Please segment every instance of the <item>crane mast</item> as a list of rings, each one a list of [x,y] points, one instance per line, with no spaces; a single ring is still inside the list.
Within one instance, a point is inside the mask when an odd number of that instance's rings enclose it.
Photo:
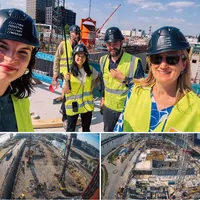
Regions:
[[[101,30],[107,22],[118,9],[121,5],[120,3],[116,8],[109,16],[99,29],[98,29],[96,33],[98,34],[98,32],[99,34]]]

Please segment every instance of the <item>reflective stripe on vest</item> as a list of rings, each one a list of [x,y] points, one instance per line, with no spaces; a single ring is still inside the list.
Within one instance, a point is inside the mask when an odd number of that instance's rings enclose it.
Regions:
[[[107,55],[100,59],[101,71],[104,72],[103,75],[104,82],[105,88],[105,105],[112,110],[119,111],[117,112],[122,112],[125,101],[128,91],[128,87],[126,87],[126,85],[121,83],[117,80],[111,77],[109,70],[109,64],[110,60],[106,59]],[[136,57],[124,52],[118,65],[117,68],[118,69],[127,77],[133,78],[136,70],[137,68],[139,58]],[[103,67],[103,63],[105,63],[104,65]]]
[[[86,76],[85,83],[81,84],[80,80],[76,77],[74,77],[71,73],[71,79],[70,79],[72,90],[71,88],[71,93],[65,95],[66,97],[66,101],[65,105],[66,109],[66,114],[70,116],[72,116],[78,114],[89,112],[94,110],[94,106],[92,93],[91,88],[92,90],[92,74],[90,77]],[[74,112],[72,108],[72,102],[77,102],[78,104],[78,112]],[[90,65],[90,67],[92,71],[92,67]]]
[[[65,41],[63,41],[63,51],[64,51],[62,55],[61,54],[60,67],[60,73],[62,73],[64,75],[68,73],[67,68],[66,54]],[[69,68],[71,68],[72,63],[73,59],[72,54],[73,50],[71,44],[69,40],[66,41],[67,47],[68,58]]]
[[[187,95],[182,98],[173,108],[167,120],[163,120],[155,129],[153,132],[198,132],[200,129],[200,100],[191,90]],[[142,88],[138,88],[136,92],[136,87],[134,87],[129,100],[127,103],[124,113],[124,119],[123,132],[149,132],[151,115],[151,106],[152,102],[150,92],[150,87]]]
[[[88,104],[89,105],[93,105],[93,100],[91,101],[84,101],[84,103],[82,103],[78,104],[79,108],[83,107]],[[64,107],[67,109],[72,109],[72,105],[68,105]]]
[[[67,101],[68,100],[78,99],[84,97],[92,95],[91,94],[91,92],[85,92],[82,94],[78,95],[74,95],[67,97]]]
[[[108,58],[108,55],[106,55],[100,58],[100,67],[102,74],[104,73],[104,69],[105,63]]]
[[[30,115],[30,103],[28,98],[19,99],[13,95],[11,95],[14,107],[15,115],[17,124],[18,132],[34,132]]]
[[[113,94],[121,94],[119,95],[127,94],[128,90],[127,91],[125,90],[117,90],[111,89],[105,86],[105,91],[106,91]]]

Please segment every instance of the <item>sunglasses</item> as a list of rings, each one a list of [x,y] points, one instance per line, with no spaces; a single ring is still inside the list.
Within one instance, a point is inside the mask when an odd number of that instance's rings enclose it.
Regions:
[[[182,53],[182,55],[169,55],[165,57],[166,63],[169,65],[175,65],[179,63],[180,59],[180,58],[185,59],[185,57]],[[153,55],[151,56],[150,57],[150,62],[153,64],[157,65],[162,63],[163,59],[164,58],[160,55]]]

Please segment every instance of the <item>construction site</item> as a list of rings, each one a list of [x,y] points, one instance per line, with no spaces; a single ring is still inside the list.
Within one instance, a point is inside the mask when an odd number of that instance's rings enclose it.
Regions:
[[[200,199],[200,145],[194,143],[194,134],[156,134],[152,135],[140,134],[133,134],[132,138],[113,149],[106,155],[102,159],[102,179],[101,183],[102,187],[102,199],[160,199]]]
[[[85,151],[78,147],[73,145],[73,141],[77,139],[77,134],[24,134],[16,134],[15,136],[11,135],[10,139],[0,144],[0,199],[77,199],[99,199],[99,160],[97,156],[92,156]]]

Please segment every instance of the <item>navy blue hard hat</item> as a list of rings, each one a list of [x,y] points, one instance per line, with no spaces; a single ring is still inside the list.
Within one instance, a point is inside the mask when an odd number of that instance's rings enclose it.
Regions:
[[[147,55],[152,55],[169,51],[183,50],[191,48],[189,43],[183,34],[178,28],[169,26],[165,26],[158,29],[154,32],[153,33],[148,43],[147,51]]]
[[[108,43],[109,42],[115,42],[119,41],[124,40],[124,36],[123,35],[119,29],[120,28],[115,27],[111,27],[107,29],[105,35],[104,42]]]
[[[32,18],[28,15],[22,11],[18,9],[4,9],[0,10],[0,39],[5,39],[12,40],[20,42],[34,46],[38,48],[39,48],[39,40],[38,40],[36,27]]]
[[[69,27],[69,32],[73,32],[80,33],[81,32],[80,27],[76,25],[73,25]]]
[[[87,57],[88,53],[86,46],[83,44],[79,44],[75,46],[73,52],[73,56],[77,55],[75,54],[78,53],[84,53]]]

